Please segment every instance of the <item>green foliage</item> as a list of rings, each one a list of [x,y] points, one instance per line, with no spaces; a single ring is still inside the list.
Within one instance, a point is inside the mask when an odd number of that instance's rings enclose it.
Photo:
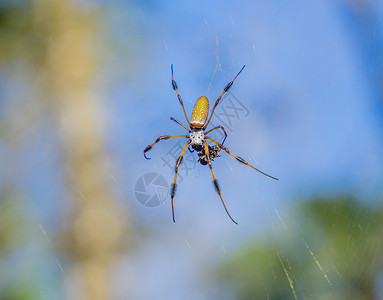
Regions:
[[[43,59],[44,40],[41,34],[41,27],[38,21],[34,16],[33,11],[33,4],[29,1],[18,1],[16,2],[5,2],[0,5],[0,62],[8,62],[15,59],[20,60],[26,60],[30,62],[39,63]]]
[[[33,300],[42,298],[42,295],[40,295],[36,288],[27,283],[23,284],[21,282],[17,282],[17,285],[15,284],[8,286],[4,289],[0,291],[0,299],[5,300]]]
[[[377,274],[383,267],[383,208],[370,207],[359,203],[350,197],[340,197],[338,198],[323,198],[315,199],[302,205],[297,211],[298,215],[293,218],[294,224],[289,225],[285,233],[289,237],[280,237],[263,243],[255,241],[250,245],[239,252],[221,267],[219,276],[233,288],[238,299],[335,299],[374,299],[374,281]]]
[[[10,193],[4,193],[0,195],[0,257],[9,253],[26,244],[29,239],[27,234],[31,232],[28,228],[26,215],[22,207],[18,198],[14,194]]]
[[[41,296],[36,285],[37,277],[31,276],[31,272],[25,264],[26,260],[20,259],[19,252],[31,242],[32,230],[31,222],[19,198],[12,192],[0,194],[0,300],[20,300],[39,299]]]

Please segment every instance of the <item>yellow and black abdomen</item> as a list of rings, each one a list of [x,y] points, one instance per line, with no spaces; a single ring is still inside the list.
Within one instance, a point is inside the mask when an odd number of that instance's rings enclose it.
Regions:
[[[208,116],[209,108],[209,103],[207,97],[203,96],[201,96],[196,102],[193,110],[190,123],[192,127],[197,128],[202,128],[203,126],[206,122]]]

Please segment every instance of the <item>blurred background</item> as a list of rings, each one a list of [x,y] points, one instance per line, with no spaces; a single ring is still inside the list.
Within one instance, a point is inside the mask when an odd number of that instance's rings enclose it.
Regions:
[[[383,299],[383,2],[378,0],[296,1],[199,1],[195,2],[55,0],[0,0],[0,299],[303,299]],[[247,65],[217,109],[211,125],[223,125],[229,135],[224,146],[261,170],[279,178],[275,181],[238,162],[224,152],[214,160],[213,167],[228,209],[238,225],[228,218],[214,189],[209,168],[198,163],[196,153],[187,153],[180,168],[175,203],[176,224],[172,222],[169,188],[174,176],[174,165],[185,140],[174,139],[160,142],[148,153],[152,160],[143,159],[143,149],[161,135],[185,134],[185,130],[169,119],[173,118],[187,124],[171,83],[170,64],[189,117],[196,99],[204,94],[213,103],[242,66]],[[211,137],[221,140],[220,132],[214,131]]]

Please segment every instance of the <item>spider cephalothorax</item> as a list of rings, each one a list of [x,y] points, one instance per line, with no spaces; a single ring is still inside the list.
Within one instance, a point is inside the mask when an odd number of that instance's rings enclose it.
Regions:
[[[202,151],[203,149],[203,145],[205,136],[204,131],[200,128],[193,128],[190,133],[189,137],[190,141],[190,144],[193,149],[197,151]]]
[[[217,126],[206,132],[205,131],[209,123],[218,104],[223,96],[231,87],[238,75],[241,73],[245,66],[241,69],[231,82],[228,83],[221,94],[216,101],[208,119],[209,109],[209,104],[208,100],[205,96],[201,96],[196,102],[189,122],[177,85],[173,78],[173,66],[171,64],[172,86],[176,93],[183,110],[185,117],[190,129],[189,129],[181,123],[173,118],[170,119],[178,124],[188,131],[188,135],[161,136],[152,144],[147,146],[144,150],[144,154],[145,158],[149,159],[146,154],[155,144],[162,140],[172,138],[188,138],[176,162],[174,179],[171,188],[171,198],[173,222],[175,222],[173,201],[176,190],[176,183],[179,165],[181,164],[185,151],[191,147],[198,152],[199,162],[203,165],[208,164],[212,175],[214,186],[228,215],[233,222],[237,224],[229,213],[222,198],[220,188],[214,174],[211,163],[214,158],[219,156],[220,150],[223,150],[242,163],[271,178],[278,180],[278,179],[261,171],[249,164],[242,158],[231,153],[223,144],[227,136],[225,129],[221,126]],[[221,129],[226,137],[221,144],[206,135],[217,129]],[[214,145],[208,145],[207,141],[211,141]]]

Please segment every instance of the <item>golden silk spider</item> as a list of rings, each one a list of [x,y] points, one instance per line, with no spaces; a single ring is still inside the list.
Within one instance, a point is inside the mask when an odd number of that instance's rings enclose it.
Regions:
[[[213,128],[205,132],[217,106],[225,93],[229,90],[240,73],[241,73],[245,66],[243,66],[234,79],[227,84],[219,97],[218,97],[208,119],[209,107],[209,103],[207,97],[203,96],[199,97],[196,102],[189,122],[181,97],[178,91],[178,87],[173,77],[173,65],[171,65],[172,86],[176,93],[179,101],[182,107],[185,118],[190,128],[190,130],[180,122],[172,118],[170,119],[188,131],[188,135],[181,135],[161,136],[152,144],[147,146],[144,150],[144,157],[147,159],[151,159],[146,156],[146,152],[150,150],[158,141],[174,138],[188,138],[176,162],[175,169],[175,174],[173,182],[171,186],[171,199],[173,222],[175,222],[173,199],[175,195],[178,168],[182,161],[187,147],[190,151],[197,151],[199,158],[199,162],[203,165],[208,164],[211,172],[215,189],[218,194],[227,214],[234,223],[238,224],[230,215],[222,198],[220,188],[214,174],[211,161],[219,155],[220,150],[223,150],[240,162],[273,179],[278,180],[278,179],[261,171],[248,163],[242,158],[231,153],[223,144],[227,136],[225,129],[220,125]],[[221,129],[225,136],[222,144],[207,136],[207,134],[217,129]],[[213,146],[207,144],[207,140],[213,143]],[[194,149],[190,150],[190,146]]]

